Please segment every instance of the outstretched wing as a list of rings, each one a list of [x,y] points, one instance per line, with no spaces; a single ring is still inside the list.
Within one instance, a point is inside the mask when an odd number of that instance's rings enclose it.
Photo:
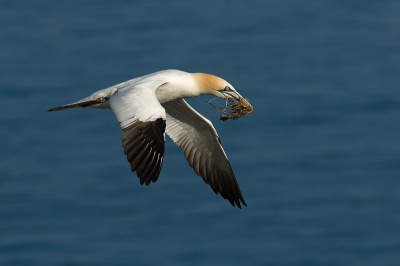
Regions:
[[[124,151],[131,166],[131,171],[136,171],[137,175],[140,179],[140,183],[148,185],[150,181],[155,182],[158,178],[162,165],[165,146],[165,136],[166,120],[165,111],[159,102],[155,94],[155,90],[164,82],[156,80],[137,84],[131,84],[118,88],[118,92],[110,97],[110,105],[118,120],[123,131],[123,140],[122,144]]]
[[[226,155],[222,147],[218,136],[211,122],[202,116],[181,98],[173,101],[167,102],[162,104],[166,112],[166,132],[177,145],[183,149],[185,157],[196,173],[202,177],[205,183],[210,185],[213,190],[216,194],[220,193],[223,198],[228,199],[233,206],[236,204],[240,209],[240,201],[247,206],[242,196],[235,177]]]

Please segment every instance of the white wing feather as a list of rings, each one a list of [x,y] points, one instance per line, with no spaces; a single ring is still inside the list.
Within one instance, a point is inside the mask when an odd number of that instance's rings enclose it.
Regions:
[[[166,120],[165,111],[159,102],[155,94],[155,90],[165,82],[161,80],[152,80],[150,81],[132,84],[128,84],[118,89],[118,93],[111,96],[110,100],[110,105],[118,120],[122,129],[126,128],[136,121],[146,122],[149,121],[154,121],[159,118]]]

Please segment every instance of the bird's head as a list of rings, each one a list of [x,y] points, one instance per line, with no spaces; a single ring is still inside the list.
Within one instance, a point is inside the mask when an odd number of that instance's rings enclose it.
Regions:
[[[200,73],[194,74],[195,78],[200,90],[201,90],[201,94],[206,94],[229,100],[229,101],[236,102],[241,101],[239,100],[244,98],[235,90],[233,86],[223,79],[213,75]]]

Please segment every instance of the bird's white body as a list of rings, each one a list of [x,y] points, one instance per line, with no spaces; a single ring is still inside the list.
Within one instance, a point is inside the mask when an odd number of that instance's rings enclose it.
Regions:
[[[220,143],[219,138],[211,122],[202,116],[182,99],[207,94],[234,101],[242,98],[228,82],[215,76],[199,73],[194,74],[176,70],[166,70],[133,79],[94,93],[88,97],[74,103],[51,109],[49,111],[80,107],[88,107],[106,109],[112,109],[124,132],[123,139],[123,146],[132,170],[136,172],[141,182],[148,184],[157,180],[162,164],[165,143],[164,132],[168,134],[175,143],[183,149],[185,157],[198,175],[202,177],[205,182],[211,186],[215,193],[219,193],[233,205],[235,204],[240,207],[240,201],[245,204],[236,180],[225,153]]]

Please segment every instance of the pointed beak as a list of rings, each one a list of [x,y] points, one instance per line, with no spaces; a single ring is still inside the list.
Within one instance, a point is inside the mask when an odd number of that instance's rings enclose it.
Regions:
[[[235,102],[233,103],[238,102],[239,102],[241,98],[243,98],[240,94],[235,91],[223,91],[222,93],[226,99],[227,98],[230,101]]]
[[[245,103],[246,104],[251,106],[251,104],[243,97],[237,92],[235,91],[225,91],[221,93],[228,99],[228,100],[234,102],[232,103],[240,102],[240,101]]]

